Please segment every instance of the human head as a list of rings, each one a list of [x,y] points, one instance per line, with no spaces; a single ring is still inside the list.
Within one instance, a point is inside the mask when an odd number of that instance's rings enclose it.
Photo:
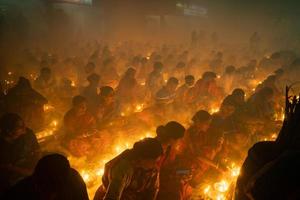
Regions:
[[[136,70],[134,68],[130,67],[130,69],[129,67],[125,73],[125,77],[130,78],[135,78],[136,72]]]
[[[33,175],[34,180],[37,185],[41,196],[42,194],[45,198],[47,196],[57,195],[61,195],[63,194],[59,194],[61,190],[69,179],[71,174],[71,169],[70,164],[66,157],[62,155],[58,154],[51,154],[45,156],[39,160],[35,168]]]
[[[30,81],[24,77],[19,77],[19,79],[17,85],[17,86],[25,89],[29,89],[32,88],[31,85]]]
[[[95,70],[96,66],[95,63],[91,62],[88,62],[84,68],[84,69],[87,74],[91,73]]]
[[[17,139],[26,132],[26,127],[24,122],[20,116],[14,113],[5,113],[0,119],[0,131],[1,137],[2,137],[8,140],[13,140]]]
[[[234,96],[236,100],[241,103],[245,101],[245,94],[244,90],[240,88],[237,88],[233,90],[232,95],[233,96]]]
[[[76,113],[80,115],[80,114],[84,114],[86,112],[87,108],[87,103],[86,99],[82,96],[78,95],[78,96],[73,97],[72,102],[73,108],[75,109]]]
[[[169,78],[166,85],[169,91],[170,90],[171,91],[175,91],[179,83],[178,79],[174,77],[170,77],[172,78]]]
[[[153,66],[153,71],[158,72],[156,73],[161,73],[163,69],[163,64],[160,62],[155,62]]]
[[[226,67],[225,72],[227,74],[231,74],[235,72],[236,70],[235,66],[230,65]]]
[[[188,76],[185,76],[185,84],[189,86],[193,86],[195,82],[195,80],[194,76],[190,75],[186,75]]]
[[[98,85],[100,80],[100,76],[97,74],[93,73],[87,77],[87,79],[91,86],[92,85]]]
[[[49,81],[51,79],[52,73],[51,69],[47,67],[43,67],[40,71],[40,75],[44,80]]]
[[[266,87],[262,88],[259,92],[259,93],[265,100],[269,101],[273,100],[274,94],[274,92],[272,88],[268,87]]]
[[[163,154],[163,150],[161,144],[157,139],[151,138],[148,138],[144,139],[135,143],[132,150],[134,157],[137,162],[139,166],[145,169],[150,169],[154,168],[159,157]]]
[[[220,109],[219,114],[222,116],[220,117],[226,118],[232,115],[235,111],[235,107],[234,102],[233,102],[229,99],[224,98],[226,99],[223,101],[221,107],[220,105]]]
[[[105,87],[101,87],[100,90],[100,97],[104,98],[107,102],[112,102],[114,98],[114,91],[112,87],[108,86],[103,86]]]
[[[156,131],[158,140],[162,143],[161,144],[165,146],[166,145],[168,146],[174,144],[176,141],[184,136],[185,128],[179,123],[175,121],[170,121],[165,125],[161,125],[157,127]]]
[[[202,76],[202,79],[206,81],[212,81],[216,79],[217,77],[215,73],[213,72],[207,71],[209,72],[204,72]]]
[[[196,128],[201,131],[206,132],[208,130],[211,120],[212,117],[211,116],[208,112],[204,110],[202,110],[198,111],[193,117],[192,120],[194,125],[198,127]]]

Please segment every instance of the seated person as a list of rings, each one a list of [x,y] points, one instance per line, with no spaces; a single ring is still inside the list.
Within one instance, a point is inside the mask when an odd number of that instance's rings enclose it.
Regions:
[[[30,129],[26,127],[21,117],[16,114],[8,113],[2,116],[0,120],[0,191],[12,185],[19,179],[29,174],[38,158],[40,149],[35,135]]]
[[[135,143],[132,149],[128,149],[123,152],[119,155],[107,163],[106,162],[104,173],[102,180],[103,185],[99,187],[93,200],[117,200],[124,199],[147,200],[155,200],[157,195],[159,185],[158,178],[158,171],[156,165],[160,157],[163,153],[162,147],[160,143],[157,139],[149,138],[145,139]]]
[[[160,89],[156,94],[156,101],[162,102],[171,103],[173,102],[176,96],[176,91],[179,81],[175,77],[171,77],[167,82],[167,84]]]
[[[52,154],[46,156],[39,160],[32,175],[20,181],[14,186],[4,193],[1,199],[19,200],[19,199],[42,200],[89,200],[88,196],[86,186],[82,178],[78,172],[74,169],[70,167],[70,163],[64,156],[57,154]]]
[[[87,102],[85,98],[81,96],[75,96],[72,101],[72,108],[65,114],[64,119],[64,130],[66,135],[66,139],[74,139],[72,138],[83,136],[88,133],[88,131],[94,128],[95,126],[95,120],[93,116],[87,111]]]

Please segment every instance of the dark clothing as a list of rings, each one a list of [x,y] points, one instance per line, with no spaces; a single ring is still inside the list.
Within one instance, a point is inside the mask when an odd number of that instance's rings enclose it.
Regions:
[[[20,115],[24,121],[26,125],[36,131],[43,127],[44,119],[44,113],[43,106],[48,102],[46,98],[44,97],[39,93],[33,89],[29,87],[25,87],[19,86],[18,85],[13,88],[9,90],[5,98],[6,112],[15,113]]]
[[[286,199],[294,200],[300,199],[300,186],[299,184],[300,174],[299,170],[300,166],[300,151],[290,151],[283,154],[277,159],[269,163],[261,170],[257,174],[253,181],[254,186],[250,190],[251,196],[255,198],[253,199],[260,200]]]
[[[275,142],[258,142],[260,143],[256,143],[248,152],[248,155],[243,164],[241,168],[241,174],[243,175],[238,177],[236,188],[236,198],[234,199],[241,200],[248,200],[249,198],[247,197],[245,192],[246,186],[251,178],[260,169],[267,163],[271,161],[277,157],[279,149],[278,150],[277,146]]]
[[[30,176],[20,181],[14,186],[7,191],[2,197],[1,199],[12,200],[28,199],[29,200],[88,200],[88,196],[86,186],[83,180],[77,171],[71,168],[70,176],[65,178],[65,183],[57,187],[55,186],[58,190],[47,193],[43,192],[41,189],[42,186],[37,183],[34,176]],[[46,188],[50,191],[53,188]]]
[[[158,189],[158,173],[156,169],[150,170],[145,170],[141,168],[136,168],[133,164],[133,156],[130,150],[126,150],[118,156],[112,160],[108,162],[105,166],[105,172],[102,179],[103,185],[98,190],[95,196],[94,200],[150,200],[154,200],[156,196]]]
[[[2,187],[0,190],[10,186],[16,182],[16,181],[25,176],[26,175],[14,169],[15,168],[25,169],[28,170],[32,170],[35,165],[37,160],[38,160],[40,148],[35,135],[31,130],[27,129],[27,133],[21,136],[17,139],[11,142],[9,142],[2,138],[0,138],[0,168],[2,168],[0,171],[0,187]]]

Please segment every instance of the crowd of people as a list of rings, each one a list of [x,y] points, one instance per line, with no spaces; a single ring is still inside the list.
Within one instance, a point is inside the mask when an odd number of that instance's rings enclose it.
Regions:
[[[135,138],[134,146],[126,145],[125,151],[118,151],[117,155],[105,162],[104,172],[97,178],[101,183],[91,198],[95,200],[176,200],[205,199],[205,193],[194,197],[200,185],[206,184],[208,180],[222,176],[231,162],[241,165],[247,154],[247,150],[257,142],[264,140],[275,140],[284,119],[285,95],[285,86],[297,82],[300,71],[299,57],[292,51],[277,51],[267,54],[259,49],[260,37],[257,32],[252,35],[246,48],[223,47],[215,44],[213,49],[207,46],[201,47],[202,41],[197,37],[197,32],[192,32],[192,44],[157,44],[128,41],[107,44],[106,42],[73,43],[65,48],[43,49],[37,46],[22,50],[14,60],[10,61],[10,67],[1,68],[0,121],[0,195],[5,199],[89,199],[87,190],[90,186],[73,166],[67,158],[85,158],[85,164],[95,163],[100,156],[114,151],[114,144],[118,141],[125,144],[128,138]],[[252,177],[239,178],[236,199],[250,199],[249,193],[256,199],[272,199],[257,188],[263,184],[267,187],[267,177],[262,178],[263,183],[259,182],[246,187],[253,187],[244,190],[246,183]],[[37,136],[54,124],[56,129],[46,136]],[[135,139],[148,130],[156,133],[145,138]],[[54,123],[49,117],[49,107],[57,117]],[[249,153],[255,154],[253,148],[272,148],[272,146],[253,146]],[[294,197],[298,195],[294,190],[286,193]],[[241,172],[254,173],[243,168]],[[247,160],[253,165],[254,160]]]

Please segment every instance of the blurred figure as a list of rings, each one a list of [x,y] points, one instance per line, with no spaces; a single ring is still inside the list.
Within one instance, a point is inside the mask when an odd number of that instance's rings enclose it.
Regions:
[[[195,80],[194,76],[190,75],[187,75],[185,78],[185,83],[177,89],[176,94],[176,102],[180,103],[178,104],[185,103],[188,101],[189,97],[188,98],[189,92],[194,85],[195,81]]]
[[[179,81],[174,77],[170,77],[172,78],[169,78],[165,86],[162,87],[156,94],[156,101],[162,102],[171,103],[173,102],[176,96],[176,91]]]
[[[5,189],[12,185],[21,178],[28,175],[31,171],[38,160],[40,148],[36,137],[32,130],[26,127],[21,117],[16,114],[8,113],[2,116],[0,120],[0,194]]]
[[[160,170],[160,188],[157,199],[176,199],[175,197],[180,196],[181,188],[181,184],[175,179],[176,175],[176,166],[174,165],[175,161],[177,148],[179,140],[184,137],[185,129],[182,125],[175,121],[171,121],[164,125],[159,126],[156,130],[158,142],[159,140],[164,150],[164,154],[160,160],[158,166]]]
[[[192,124],[187,131],[185,136],[184,143],[185,147],[184,149],[184,153],[189,156],[196,156],[200,154],[200,147],[207,144],[208,140],[207,131],[210,125],[212,118],[212,117],[207,111],[201,110],[200,110],[193,116],[192,120]]]
[[[164,85],[164,81],[162,73],[163,68],[163,64],[160,62],[155,62],[153,66],[153,70],[149,75],[146,81],[146,87],[150,90],[152,97],[155,96],[156,92]]]
[[[204,72],[201,79],[198,80],[195,85],[195,90],[194,94],[197,94],[197,97],[200,102],[203,102],[204,99],[213,100],[217,100],[222,98],[223,91],[222,90],[217,84],[216,79],[217,77],[215,73],[213,72]]]
[[[270,121],[274,116],[274,93],[272,89],[273,88],[265,87],[252,95],[248,100],[247,102],[247,106],[248,114],[255,119],[265,121],[265,120]]]
[[[89,82],[88,86],[84,88],[82,93],[81,95],[86,98],[87,102],[89,112],[90,111],[94,111],[96,108],[98,101],[98,88],[100,80],[100,76],[94,73],[87,77],[88,82]]]
[[[118,98],[122,104],[133,104],[137,99],[137,93],[138,85],[137,81],[135,77],[136,73],[136,70],[133,68],[129,68],[125,73],[121,79],[118,86],[116,90],[116,94],[118,97]]]
[[[72,108],[65,114],[64,119],[64,129],[66,138],[65,139],[69,140],[78,137],[82,136],[88,133],[88,131],[94,128],[95,126],[95,119],[87,110],[87,102],[85,98],[81,96],[75,96],[72,101]]]
[[[16,113],[20,115],[27,125],[29,127],[35,131],[39,130],[43,127],[44,123],[44,105],[48,102],[46,98],[32,88],[29,80],[23,77],[20,77],[18,83],[12,88],[8,91],[5,100],[6,110],[7,112]]]
[[[221,78],[223,84],[224,92],[228,94],[231,92],[234,86],[236,79],[236,68],[233,66],[227,66],[225,69],[225,71],[222,77]]]
[[[159,179],[157,167],[157,163],[159,159],[163,152],[162,146],[158,140],[151,138],[147,138],[135,143],[132,149],[126,150],[116,157],[107,163],[106,162],[104,173],[102,180],[103,185],[99,187],[93,200],[110,200],[114,199],[139,200],[155,200],[156,198],[159,187]]]
[[[96,114],[98,123],[102,125],[106,124],[109,121],[118,114],[118,106],[115,98],[115,94],[114,89],[108,86],[105,86],[100,88],[100,93],[98,99],[97,112]]]
[[[2,197],[4,199],[17,200],[21,199],[40,200],[61,200],[63,199],[68,200],[89,200],[88,196],[86,186],[82,178],[78,172],[74,169],[70,167],[70,164],[66,157],[58,154],[52,154],[46,156],[39,160],[32,175],[20,181],[14,186],[7,191]]]
[[[246,102],[245,101],[245,93],[242,89],[238,88],[233,90],[232,94],[228,95],[223,101],[224,102],[228,101],[232,103],[231,104],[235,107],[235,111],[237,111],[243,109],[243,106],[244,108]]]
[[[42,67],[40,71],[40,75],[38,77],[34,82],[34,87],[40,92],[48,98],[50,98],[52,97],[54,92],[56,88],[56,81],[52,73],[52,71],[51,69],[47,67]]]

